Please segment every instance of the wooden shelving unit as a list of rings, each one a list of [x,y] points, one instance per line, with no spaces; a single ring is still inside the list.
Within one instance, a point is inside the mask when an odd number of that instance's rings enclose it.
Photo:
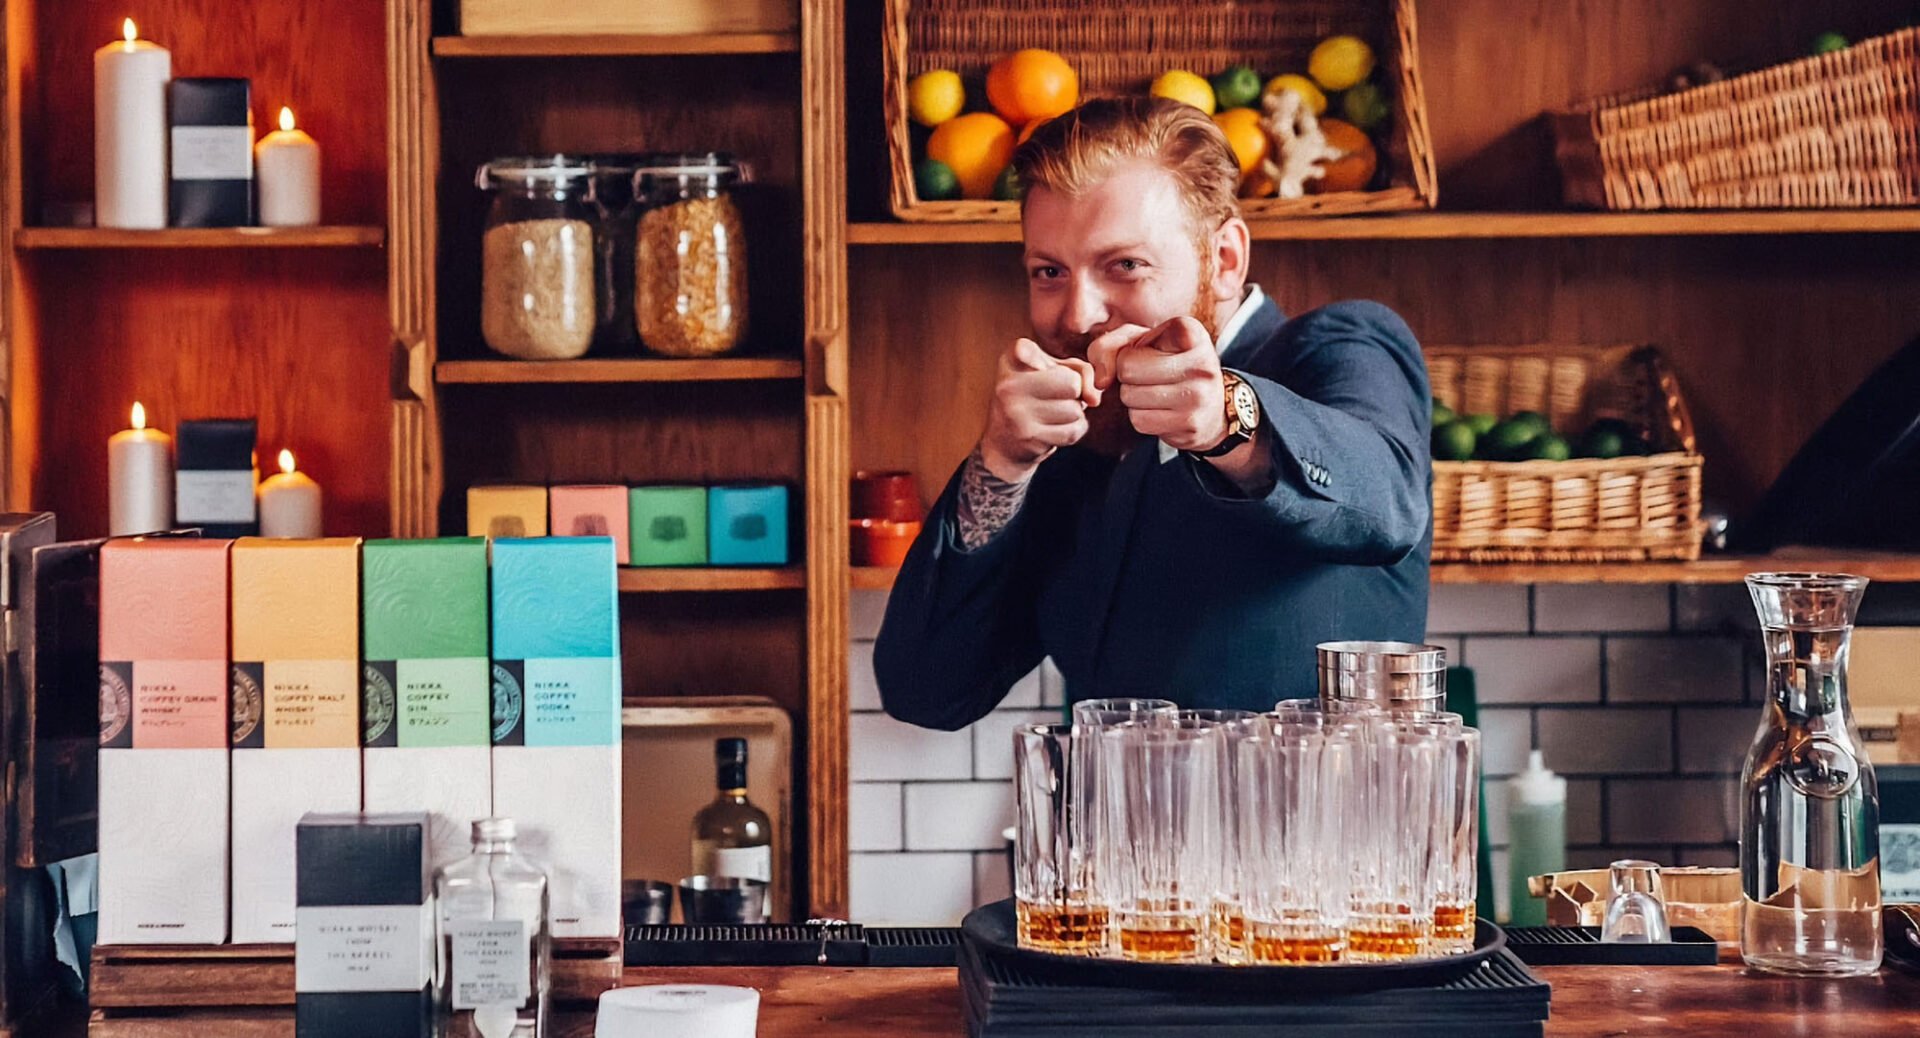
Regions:
[[[1874,210],[1645,212],[1641,213],[1557,212],[1442,212],[1283,220],[1255,220],[1249,224],[1256,241],[1386,241],[1531,239],[1920,233],[1920,209]],[[1019,243],[1022,231],[1018,223],[914,223],[875,221],[850,224],[847,242],[854,245],[905,245]]]
[[[797,33],[718,33],[714,34],[576,36],[568,35],[506,36],[438,36],[432,40],[432,54],[439,58],[493,58],[718,55],[759,55],[796,53],[800,47]]]
[[[181,249],[288,248],[378,248],[386,242],[384,226],[321,226],[317,227],[294,227],[177,228],[153,230],[129,230],[87,227],[81,228],[21,227],[13,235],[15,250],[90,249]]]
[[[793,590],[806,588],[806,570],[796,566],[776,568],[645,568],[623,567],[618,574],[619,591],[634,593],[756,591]]]
[[[741,358],[700,360],[660,359],[584,359],[561,361],[468,360],[441,361],[435,365],[435,380],[442,385],[461,384],[605,383],[737,381],[799,379],[805,372],[801,359],[773,358]]]

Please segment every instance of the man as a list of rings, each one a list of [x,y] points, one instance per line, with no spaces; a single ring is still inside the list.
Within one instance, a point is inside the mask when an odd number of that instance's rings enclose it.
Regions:
[[[1246,284],[1251,238],[1235,199],[1239,168],[1222,134],[1203,112],[1166,99],[1095,100],[1042,126],[1017,152],[1033,339],[1019,339],[1002,355],[984,434],[936,504],[895,583],[874,656],[885,709],[910,724],[953,730],[983,717],[1046,655],[1065,675],[1069,697],[1168,697],[1186,706],[1269,709],[1277,699],[1314,694],[1315,644],[1332,639],[1424,639],[1430,541],[1429,385],[1419,347],[1401,319],[1377,303],[1338,303],[1287,321],[1258,287]]]

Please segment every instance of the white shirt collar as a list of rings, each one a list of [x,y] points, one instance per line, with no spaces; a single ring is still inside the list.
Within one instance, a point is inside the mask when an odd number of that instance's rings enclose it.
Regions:
[[[1264,295],[1258,284],[1249,284],[1243,301],[1219,332],[1215,340],[1216,352],[1222,354],[1229,347],[1264,301]],[[1178,451],[1163,442],[1157,442],[1159,462],[1165,464],[1178,455]]]

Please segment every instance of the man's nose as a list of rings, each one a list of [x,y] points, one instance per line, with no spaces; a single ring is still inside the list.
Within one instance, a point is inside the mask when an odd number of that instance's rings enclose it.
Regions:
[[[1088,334],[1101,327],[1107,322],[1109,315],[1108,305],[1103,292],[1095,280],[1083,275],[1075,277],[1065,315],[1071,331],[1077,334]]]

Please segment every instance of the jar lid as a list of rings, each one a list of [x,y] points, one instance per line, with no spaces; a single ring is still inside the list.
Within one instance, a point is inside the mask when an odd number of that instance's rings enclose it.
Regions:
[[[735,161],[731,152],[673,152],[653,153],[643,156],[637,167],[640,173],[659,175],[714,175],[740,171],[741,167]]]
[[[563,185],[587,176],[592,170],[590,161],[583,156],[563,154],[534,156],[513,156],[499,157],[481,165],[476,173],[476,186],[487,190],[499,183]]]

